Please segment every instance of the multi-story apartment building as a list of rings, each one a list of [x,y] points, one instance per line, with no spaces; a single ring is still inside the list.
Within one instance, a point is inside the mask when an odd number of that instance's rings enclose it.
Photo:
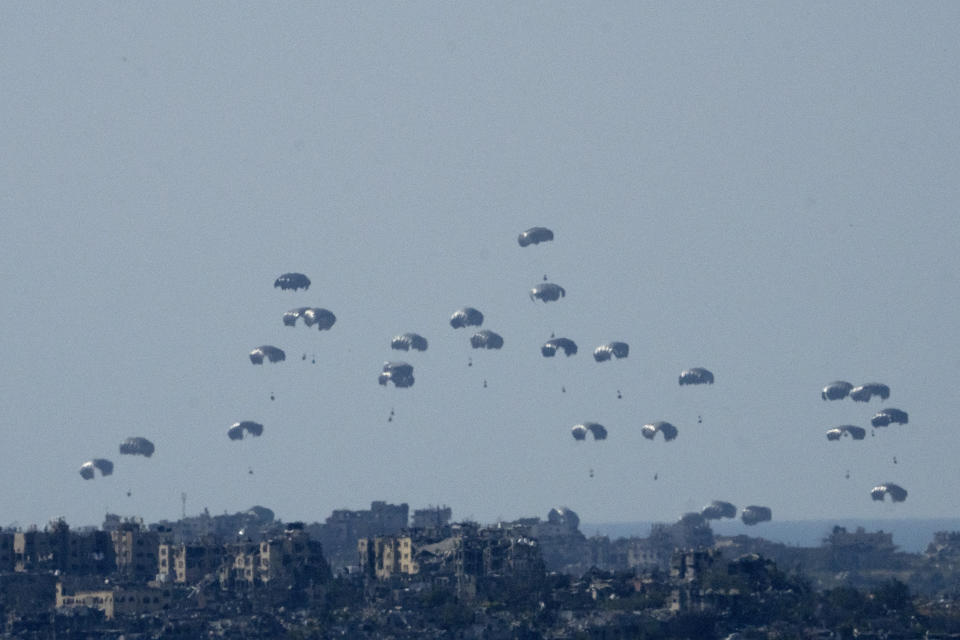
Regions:
[[[120,575],[129,580],[146,581],[155,578],[158,573],[158,550],[160,542],[159,532],[146,530],[140,523],[132,522],[123,522],[114,530],[110,532],[117,570]]]
[[[254,542],[233,543],[225,546],[224,559],[218,573],[221,588],[247,588],[259,585],[277,587],[324,583],[330,578],[329,565],[324,557],[322,545],[317,541],[310,539],[301,523],[290,523],[283,533],[258,543]]]
[[[10,572],[14,570],[15,563],[14,544],[15,533],[11,531],[0,531],[0,573],[5,572]]]
[[[410,526],[414,529],[438,529],[449,525],[452,517],[452,509],[448,506],[432,506],[427,508],[414,510]]]
[[[219,580],[221,587],[225,589],[250,587],[256,584],[258,563],[259,543],[247,542],[233,543],[225,545],[225,559],[219,570]]]
[[[321,573],[326,573],[326,562],[324,558],[321,543],[310,539],[302,523],[289,523],[283,534],[259,543],[258,572],[260,581],[267,583],[290,579],[296,574],[304,570],[320,569]]]
[[[361,538],[358,542],[358,548],[359,563],[361,570],[369,576],[384,580],[398,574],[413,575],[419,573],[419,566],[414,557],[414,549],[413,540],[408,534],[399,536],[380,536],[373,538]]]
[[[101,531],[91,531],[82,533],[71,531],[64,520],[55,520],[50,523],[45,530],[41,531],[35,529],[11,534],[0,532],[0,560],[3,556],[3,541],[10,535],[8,555],[12,561],[12,569],[19,572],[41,571],[45,570],[77,575],[97,573],[111,573],[114,567],[114,554],[109,535]]]
[[[369,510],[334,510],[322,525],[313,524],[309,528],[313,536],[322,542],[325,555],[332,565],[340,568],[354,563],[356,555],[357,541],[361,538],[371,538],[377,536],[397,535],[408,527],[409,515],[409,506],[405,503],[398,505],[389,504],[383,501],[373,501]]]
[[[208,575],[217,573],[225,560],[225,550],[222,544],[183,544],[159,543],[158,548],[158,574],[166,580],[181,584],[186,583],[190,584],[198,582]]]
[[[91,608],[103,611],[105,618],[109,620],[119,615],[137,615],[162,611],[170,608],[172,600],[171,588],[160,586],[154,587],[143,585],[116,585],[106,586],[101,582],[97,585],[68,584],[65,580],[59,580],[56,586],[55,606],[59,610],[78,608]]]

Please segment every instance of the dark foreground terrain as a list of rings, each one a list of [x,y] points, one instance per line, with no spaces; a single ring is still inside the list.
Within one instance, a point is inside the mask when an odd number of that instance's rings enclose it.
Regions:
[[[584,536],[575,513],[563,508],[551,510],[546,519],[524,518],[490,526],[452,521],[449,507],[409,511],[407,506],[374,502],[369,510],[335,512],[322,523],[280,523],[266,507],[212,518],[209,514],[149,525],[109,515],[101,528],[73,530],[63,521],[51,522],[44,530],[0,531],[0,637],[9,638],[699,638],[960,638],[960,532],[938,531],[922,553],[904,553],[894,545],[891,533],[835,526],[815,547],[790,546],[747,535],[718,536],[700,514],[687,514],[676,523],[653,525],[645,537]]]

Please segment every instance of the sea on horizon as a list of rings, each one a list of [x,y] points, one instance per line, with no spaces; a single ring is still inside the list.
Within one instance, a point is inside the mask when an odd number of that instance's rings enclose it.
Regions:
[[[740,520],[722,520],[709,522],[715,535],[732,536],[741,534],[799,547],[819,547],[835,526],[845,527],[849,531],[855,531],[859,526],[868,532],[882,531],[893,534],[893,542],[902,552],[923,553],[938,531],[960,531],[960,518],[902,519],[842,519],[771,521],[752,526],[744,525]],[[612,539],[632,537],[647,537],[654,523],[645,521],[633,522],[582,523],[580,529],[586,536],[605,535]]]

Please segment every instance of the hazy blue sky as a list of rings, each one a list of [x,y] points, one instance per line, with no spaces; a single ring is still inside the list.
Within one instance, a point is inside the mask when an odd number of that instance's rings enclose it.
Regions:
[[[187,511],[232,512],[262,503],[286,520],[322,520],[334,508],[365,508],[371,500],[452,505],[456,518],[513,518],[568,504],[585,520],[671,520],[714,499],[771,506],[775,518],[955,516],[960,510],[957,420],[960,305],[960,3],[728,3],[8,3],[0,7],[0,293],[2,301],[0,524],[39,522],[61,514],[73,525],[100,523],[106,510],[154,519],[179,517],[181,491],[188,494]],[[820,387],[835,379],[886,382],[911,421],[857,441],[827,442],[824,431],[843,422],[866,426],[880,403],[821,402]],[[430,339],[430,351],[403,357],[415,366],[415,387],[381,388],[375,381],[394,334],[414,330]],[[447,318],[462,305],[477,306],[506,341],[500,352],[475,352]],[[329,333],[282,326],[283,311],[307,305],[330,308],[339,320]],[[538,348],[554,332],[577,340],[581,354],[544,360]],[[526,293],[546,274],[568,292],[559,303],[531,303]],[[150,438],[158,449],[151,460],[117,455],[118,443],[133,434]],[[113,477],[84,481],[76,472],[83,461],[101,455],[117,463]],[[597,365],[591,349],[611,339],[630,343],[630,358]],[[607,425],[608,441],[574,442],[569,428],[586,419]],[[874,503],[868,490],[888,480],[911,492],[903,504]],[[272,281],[287,270],[305,272],[314,282],[308,292],[281,292]],[[555,230],[555,243],[520,249],[516,234],[538,224]],[[667,419],[681,430],[675,442],[645,441],[640,426]],[[272,343],[288,351],[286,363],[254,367],[248,350]],[[705,366],[717,375],[713,387],[678,387],[680,370]],[[238,419],[263,422],[264,436],[233,443],[225,432]]]

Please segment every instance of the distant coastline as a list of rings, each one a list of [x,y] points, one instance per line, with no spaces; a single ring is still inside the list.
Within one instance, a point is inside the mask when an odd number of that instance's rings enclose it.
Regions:
[[[715,535],[728,536],[743,534],[793,546],[808,547],[818,547],[835,526],[845,527],[849,532],[861,527],[869,532],[882,530],[893,534],[893,541],[902,552],[923,553],[937,531],[960,531],[960,518],[900,519],[866,519],[850,518],[846,519],[786,521],[773,521],[750,527],[739,521],[726,520],[710,522]],[[582,523],[579,529],[587,536],[598,534],[614,539],[622,537],[648,537],[653,523],[645,521],[628,522]]]

